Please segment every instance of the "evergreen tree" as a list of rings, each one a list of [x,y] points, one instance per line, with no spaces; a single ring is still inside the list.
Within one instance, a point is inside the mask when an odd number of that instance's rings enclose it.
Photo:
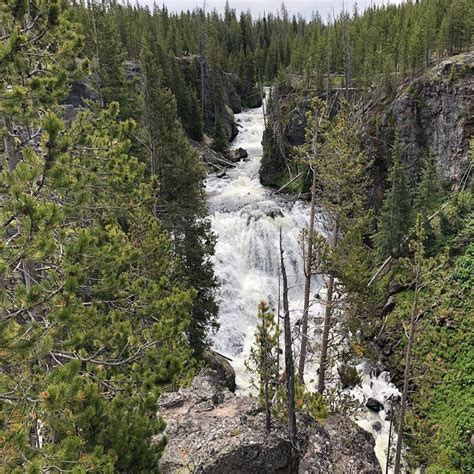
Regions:
[[[349,286],[356,285],[354,274],[358,273],[359,282],[367,270],[365,266],[364,233],[370,221],[370,215],[365,208],[365,200],[368,183],[367,171],[371,163],[361,150],[357,136],[357,131],[351,118],[349,106],[345,103],[341,103],[341,110],[333,121],[330,117],[326,104],[315,98],[308,114],[308,123],[306,131],[307,141],[303,147],[303,151],[317,176],[318,188],[318,198],[330,222],[331,230],[327,243],[316,238],[314,255],[320,255],[318,270],[328,274],[326,286],[325,308],[320,363],[318,377],[318,393],[323,394],[325,387],[325,376],[328,365],[329,337],[332,324],[332,317],[338,306],[334,295],[337,277]],[[358,261],[357,267],[352,264]]]
[[[2,249],[0,260],[1,355],[0,398],[2,404],[0,435],[4,441],[2,449],[2,467],[5,471],[94,470],[102,472],[138,470],[148,472],[155,470],[164,443],[151,444],[151,438],[163,429],[163,423],[156,416],[155,400],[162,388],[187,376],[191,370],[190,346],[183,334],[190,325],[194,292],[172,284],[174,264],[169,237],[153,214],[156,192],[139,162],[130,155],[130,139],[134,126],[132,122],[119,122],[116,103],[103,110],[97,107],[79,114],[74,122],[66,125],[61,119],[58,100],[68,87],[66,68],[74,51],[77,27],[68,21],[68,16],[61,3],[53,1],[24,7],[26,18],[4,7],[2,17],[14,36],[22,22],[37,18],[26,30],[28,34],[15,40],[5,36],[2,46],[14,41],[17,55],[2,55],[1,69],[5,72],[0,105],[2,116],[11,119],[19,139],[1,151],[2,162],[11,164],[2,168],[2,206],[0,210]],[[28,72],[28,67],[40,67],[38,77]]]
[[[436,166],[436,160],[433,154],[429,153],[428,158],[424,160],[419,183],[416,190],[415,199],[415,209],[422,217],[425,220],[434,212],[438,209],[441,204],[442,198],[442,192],[440,180]]]
[[[266,415],[266,428],[269,432],[271,428],[271,419],[272,401],[275,397],[278,386],[279,364],[279,338],[280,332],[273,314],[266,303],[262,301],[258,308],[258,322],[255,334],[255,344],[251,349],[249,357],[245,363],[246,369],[257,377],[257,381],[252,378],[251,383],[254,388],[258,389],[260,405],[264,408]]]
[[[220,113],[216,114],[215,124],[213,138],[212,148],[217,152],[226,153],[228,150],[228,140],[224,130]]]
[[[378,221],[378,230],[374,237],[375,246],[380,257],[393,256],[400,256],[403,242],[412,224],[411,198],[407,183],[406,171],[400,160],[401,151],[398,139],[394,145],[392,151],[392,165],[388,175],[389,188],[387,191]]]

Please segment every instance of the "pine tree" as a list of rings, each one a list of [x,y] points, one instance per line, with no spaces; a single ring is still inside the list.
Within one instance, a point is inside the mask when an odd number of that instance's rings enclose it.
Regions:
[[[367,178],[367,170],[371,163],[361,150],[357,137],[357,130],[353,123],[349,107],[346,103],[341,103],[341,109],[334,120],[330,120],[326,104],[315,98],[309,113],[306,134],[308,139],[303,149],[317,176],[318,188],[318,198],[331,224],[331,230],[327,244],[320,239],[315,239],[316,248],[314,254],[321,254],[318,271],[327,273],[325,307],[321,352],[318,381],[318,391],[321,395],[325,389],[325,376],[328,364],[329,338],[332,322],[332,318],[337,306],[334,296],[337,277],[349,285],[353,284],[353,271],[354,254],[360,257],[364,255],[363,237],[371,216],[365,209],[365,200],[368,183]],[[360,258],[361,263],[357,267],[360,276],[364,274],[364,258]],[[317,132],[321,134],[322,144],[315,143],[313,139]]]
[[[395,257],[400,255],[402,250],[402,243],[407,235],[412,223],[411,198],[407,182],[406,172],[404,166],[400,160],[401,149],[398,139],[392,149],[392,165],[389,172],[388,181],[390,186],[387,191],[378,221],[378,230],[374,237],[375,246],[380,257],[383,258],[390,255]]]
[[[65,66],[70,63],[76,26],[68,22],[61,3],[43,2],[43,12],[29,10],[39,18],[27,32],[35,41],[23,38],[16,44],[20,57],[4,56],[1,65],[10,93],[2,94],[0,104],[2,114],[21,104],[12,115],[18,136],[34,130],[34,138],[15,141],[15,165],[2,168],[2,251],[0,260],[1,366],[9,368],[0,375],[2,410],[0,427],[3,446],[2,467],[7,471],[45,471],[53,469],[106,472],[155,469],[164,443],[153,445],[150,438],[163,430],[163,423],[156,416],[155,400],[161,389],[187,376],[191,368],[191,350],[184,334],[190,325],[194,292],[172,284],[174,265],[169,237],[153,214],[155,184],[145,176],[144,167],[129,154],[134,122],[119,122],[116,103],[103,110],[98,107],[79,113],[74,122],[66,125],[61,119],[58,101],[68,84]],[[26,66],[36,63],[23,60],[31,56],[44,61],[39,78],[28,80]],[[9,150],[2,152],[2,163],[9,162]],[[13,20],[2,10],[10,26],[19,18]],[[14,91],[20,82],[21,96]]]
[[[255,344],[251,349],[249,357],[245,364],[247,370],[256,375],[258,381],[252,380],[252,384],[254,388],[258,389],[260,405],[264,408],[266,416],[266,428],[269,432],[271,428],[271,419],[272,401],[275,397],[278,386],[279,362],[279,338],[280,332],[272,312],[270,311],[267,303],[262,301],[259,305],[258,310],[258,322],[255,334]]]
[[[227,137],[224,130],[220,113],[217,113],[215,121],[215,125],[214,130],[212,147],[215,151],[223,153],[227,153],[228,149],[228,142]]]
[[[427,159],[424,160],[419,183],[416,190],[414,206],[417,213],[420,213],[423,219],[427,219],[430,215],[438,209],[441,204],[442,198],[442,192],[440,180],[436,166],[436,159],[431,151],[428,155]]]

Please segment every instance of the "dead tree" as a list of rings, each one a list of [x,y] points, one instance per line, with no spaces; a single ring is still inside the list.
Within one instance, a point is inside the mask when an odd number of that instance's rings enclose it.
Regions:
[[[295,404],[294,373],[292,346],[288,292],[288,284],[286,271],[284,261],[284,253],[282,245],[281,228],[280,230],[280,255],[282,282],[282,295],[283,301],[284,323],[285,360],[285,369],[288,404],[288,423],[289,439],[293,449],[297,449],[296,437],[297,431],[296,423]]]
[[[304,297],[303,311],[301,333],[301,345],[299,363],[299,379],[302,384],[304,383],[304,373],[306,358],[308,338],[308,330],[309,308],[312,270],[313,252],[313,238],[316,202],[316,173],[313,167],[311,167],[312,173],[312,187],[311,196],[310,219],[310,223],[308,231],[307,250],[305,264],[305,274]]]
[[[327,283],[327,290],[325,306],[325,313],[324,318],[322,340],[320,360],[318,383],[317,392],[323,395],[325,388],[325,377],[327,368],[329,337],[332,320],[332,313],[334,304],[333,297],[335,281],[334,275],[330,274]],[[332,241],[331,244],[334,249],[337,245],[337,237],[339,230],[337,222],[334,228]]]
[[[408,393],[408,388],[410,380],[412,355],[416,326],[416,322],[418,311],[418,299],[420,288],[420,263],[418,258],[417,260],[415,274],[415,285],[414,296],[411,313],[410,328],[407,350],[406,355],[406,360],[404,376],[404,383],[400,409],[397,443],[394,470],[394,474],[400,474],[401,470],[401,455],[403,439],[403,434],[406,408]]]

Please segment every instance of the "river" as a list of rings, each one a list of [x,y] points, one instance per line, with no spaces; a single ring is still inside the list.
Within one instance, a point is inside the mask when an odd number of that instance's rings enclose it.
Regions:
[[[213,340],[214,349],[230,358],[236,373],[236,383],[240,393],[250,392],[249,375],[245,370],[244,363],[253,342],[257,319],[257,308],[260,301],[265,300],[275,309],[278,303],[279,243],[279,234],[281,230],[290,290],[289,295],[293,331],[297,335],[303,306],[303,282],[304,278],[302,252],[300,237],[301,231],[309,226],[309,204],[275,192],[262,186],[259,181],[258,172],[263,151],[261,143],[264,129],[263,108],[257,108],[244,111],[236,116],[239,132],[231,147],[247,149],[248,158],[227,171],[226,176],[218,178],[214,173],[205,180],[213,232],[218,236],[213,261],[215,272],[221,283],[219,298],[219,317],[220,327]],[[391,383],[387,372],[375,375],[371,373],[368,364],[360,363],[358,369],[363,381],[361,386],[352,390],[351,394],[364,405],[367,398],[373,397],[383,402],[393,395],[399,395],[398,390]],[[385,466],[389,424],[384,410],[375,414],[364,407],[357,413],[356,422],[374,435],[376,442],[375,451],[382,466]],[[311,306],[309,338],[311,347],[317,347],[322,321],[322,308],[315,298],[315,303]],[[314,389],[317,353],[308,365],[304,378],[308,386]],[[320,277],[312,277],[312,295],[319,294],[324,299],[324,280]],[[316,230],[325,235],[327,230],[323,214],[318,212],[315,223]]]

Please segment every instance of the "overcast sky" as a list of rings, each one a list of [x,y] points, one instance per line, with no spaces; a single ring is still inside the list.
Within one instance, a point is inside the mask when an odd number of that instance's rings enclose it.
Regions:
[[[353,6],[356,2],[361,11],[368,5],[375,4],[399,3],[403,0],[357,0],[318,0],[287,0],[285,4],[290,14],[295,14],[299,13],[306,18],[310,18],[312,12],[318,11],[323,19],[326,19],[333,9],[336,14],[341,11],[344,5],[352,11]],[[230,5],[239,12],[249,10],[256,16],[260,13],[272,11],[276,11],[281,5],[281,0],[229,0]],[[191,10],[198,6],[202,6],[203,0],[156,0],[156,3],[160,5],[164,3],[171,11]],[[224,10],[225,0],[206,0],[207,9],[216,9],[221,12]],[[154,0],[138,0],[139,3],[144,4],[153,5]]]

